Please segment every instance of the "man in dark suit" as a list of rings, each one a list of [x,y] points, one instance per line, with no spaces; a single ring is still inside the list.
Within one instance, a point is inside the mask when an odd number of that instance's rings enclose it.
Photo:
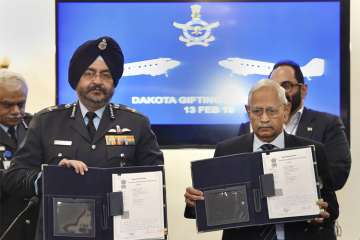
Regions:
[[[25,112],[25,104],[26,102],[28,89],[24,79],[21,75],[10,71],[6,69],[0,69],[0,167],[1,175],[10,165],[13,155],[23,140],[32,116]],[[27,204],[27,199],[17,197],[13,197],[0,193],[1,199],[0,233],[2,233],[10,224],[20,211],[24,209]],[[33,239],[35,230],[37,215],[37,211],[33,210],[28,212],[24,217],[22,217],[9,233],[5,239],[7,240],[16,239],[22,240]]]
[[[275,64],[269,78],[274,80],[284,87],[291,102],[291,112],[289,120],[287,121],[285,130],[290,134],[312,139],[325,144],[325,152],[327,156],[335,190],[341,189],[345,184],[350,172],[351,164],[351,158],[349,146],[345,132],[345,128],[341,120],[337,116],[327,113],[317,111],[304,107],[304,101],[307,94],[308,87],[304,82],[304,78],[301,69],[297,63],[290,61],[282,61]],[[250,132],[250,124],[247,122],[240,125],[239,135],[245,134]]]
[[[40,193],[41,164],[54,164],[74,169],[78,173],[82,175],[88,171],[88,166],[106,168],[128,166],[163,165],[163,156],[147,117],[125,106],[109,102],[123,72],[124,60],[120,47],[115,40],[109,37],[101,37],[101,38],[85,42],[75,52],[70,60],[69,73],[69,83],[77,93],[79,100],[75,103],[51,107],[42,111],[35,115],[31,123],[23,145],[19,149],[14,158],[14,163],[8,170],[3,178],[5,184],[4,189],[8,194],[30,196]],[[42,224],[38,224],[37,239],[42,239]]]
[[[332,221],[335,216],[330,216],[328,210],[334,207],[337,208],[337,202],[334,193],[326,159],[321,143],[287,134],[283,129],[283,125],[287,120],[290,109],[285,94],[285,90],[280,85],[273,81],[266,79],[258,82],[251,90],[249,94],[248,103],[246,107],[253,129],[253,133],[248,134],[223,141],[216,146],[215,157],[246,152],[261,151],[264,147],[269,145],[273,148],[283,148],[315,145],[316,151],[316,158],[318,162],[318,169],[319,175],[323,184],[321,191],[321,195],[324,200],[318,202],[319,206],[325,210],[320,212],[321,218],[316,219],[311,222],[297,222],[281,224],[262,226],[247,227],[235,229],[226,229],[223,233],[223,240],[272,240],[276,239],[281,240],[332,240],[336,239]],[[203,200],[203,193],[195,188],[187,188],[184,196],[187,206],[185,210],[185,217],[195,217],[194,208],[196,201]]]

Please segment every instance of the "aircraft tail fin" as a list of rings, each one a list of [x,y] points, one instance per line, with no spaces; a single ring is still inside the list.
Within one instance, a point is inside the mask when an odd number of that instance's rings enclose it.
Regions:
[[[311,80],[311,77],[316,77],[321,76],[324,74],[325,66],[325,60],[320,58],[314,58],[300,69],[302,70],[304,76],[310,80]]]

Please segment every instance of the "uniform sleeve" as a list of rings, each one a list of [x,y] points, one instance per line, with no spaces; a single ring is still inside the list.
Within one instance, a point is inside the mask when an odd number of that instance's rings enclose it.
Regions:
[[[345,128],[340,119],[336,117],[333,117],[325,130],[323,137],[322,142],[325,146],[325,151],[329,164],[334,189],[337,190],[341,189],[345,184],[349,175],[351,166],[351,156],[349,146],[344,129]]]
[[[141,122],[141,128],[139,141],[136,147],[136,161],[137,165],[141,166],[152,165],[163,165],[164,163],[163,154],[161,151],[155,135],[150,126],[149,120],[147,118],[143,118],[145,119]]]
[[[38,117],[35,117],[31,122],[29,128],[21,145],[15,154],[10,167],[5,173],[3,177],[2,185],[3,189],[7,194],[11,195],[15,195],[21,197],[30,197],[35,195],[35,189],[34,182],[38,175],[40,171],[43,157],[41,150],[42,149],[41,142],[41,134],[40,121]]]

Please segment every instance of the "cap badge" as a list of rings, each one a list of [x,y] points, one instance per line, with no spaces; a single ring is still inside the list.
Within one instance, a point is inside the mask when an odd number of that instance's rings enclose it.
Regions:
[[[107,44],[106,39],[102,39],[102,41],[98,44],[98,48],[101,50],[105,50],[107,48]]]

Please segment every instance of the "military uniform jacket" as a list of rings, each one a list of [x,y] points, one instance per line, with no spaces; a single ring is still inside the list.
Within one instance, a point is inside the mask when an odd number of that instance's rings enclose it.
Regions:
[[[30,122],[32,118],[32,115],[28,113],[25,113],[25,115],[21,122],[17,125],[16,129],[16,133],[17,141],[15,141],[11,138],[9,136],[0,126],[0,152],[9,151],[12,156],[14,155],[16,150],[17,150],[18,146],[24,138]],[[0,165],[0,169],[4,169],[3,163],[1,161]],[[0,157],[3,161],[3,157],[2,153]]]
[[[69,104],[59,106],[51,107],[36,114],[29,127],[28,133],[25,139],[24,145],[20,147],[14,158],[14,164],[3,178],[6,184],[5,191],[11,194],[18,194],[28,196],[34,196],[34,182],[40,170],[42,164],[53,164],[57,165],[62,158],[81,160],[90,167],[100,167],[105,168],[125,166],[163,165],[163,156],[160,150],[155,136],[146,117],[124,106],[120,105],[108,104],[105,109],[99,125],[93,140],[91,140],[84,121],[78,104]]]
[[[0,233],[2,233],[10,224],[20,211],[21,211],[26,207],[28,200],[22,197],[10,196],[9,195],[0,193],[0,213],[1,211],[0,220]],[[14,226],[5,239],[6,240],[32,240],[34,237],[38,213],[38,209],[35,208],[25,214]],[[16,135],[17,141],[15,141],[9,137],[7,133],[0,127],[0,148],[5,150],[9,152],[13,156],[24,138],[30,122],[32,118],[32,114],[26,113],[21,123],[17,125],[16,130]],[[3,164],[1,162],[0,168],[3,168]],[[1,179],[0,183],[2,183]]]

